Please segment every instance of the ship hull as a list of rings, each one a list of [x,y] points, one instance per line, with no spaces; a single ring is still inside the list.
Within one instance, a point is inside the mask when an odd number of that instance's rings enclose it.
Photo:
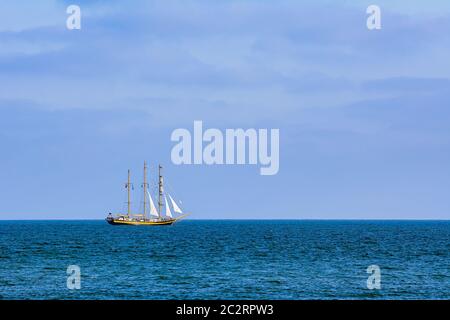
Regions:
[[[114,219],[109,219],[107,218],[106,220],[109,224],[114,225],[122,225],[143,226],[158,226],[171,225],[177,220],[173,219],[164,220],[156,221],[129,221]]]

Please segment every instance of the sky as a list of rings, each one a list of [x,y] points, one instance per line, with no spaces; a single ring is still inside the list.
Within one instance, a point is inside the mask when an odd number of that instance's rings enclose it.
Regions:
[[[194,219],[450,219],[450,1],[399,0],[229,1],[196,0],[130,1],[28,1],[0,2],[0,219],[102,219],[109,212],[118,212],[124,208],[127,169],[131,169],[134,186],[134,210],[139,211],[143,160],[148,161],[151,190],[155,190],[157,164],[162,163],[168,187]],[[277,175],[261,176],[257,165],[174,165],[169,155],[175,143],[169,138],[177,127],[192,130],[194,120],[202,120],[204,128],[276,128],[280,130],[280,169]],[[368,30],[366,9],[371,3],[381,7],[382,30]],[[81,30],[68,30],[66,9],[71,3],[81,7]]]

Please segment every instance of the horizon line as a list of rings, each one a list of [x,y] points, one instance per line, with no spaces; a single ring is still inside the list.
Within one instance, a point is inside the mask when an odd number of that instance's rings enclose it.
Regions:
[[[450,219],[434,218],[198,218],[194,219],[186,219],[182,221],[203,221],[207,220],[212,221],[234,220],[247,221],[450,221]],[[89,218],[84,219],[82,218],[78,219],[58,218],[51,218],[23,219],[1,219],[0,217],[0,221],[102,221],[106,219],[102,218]]]

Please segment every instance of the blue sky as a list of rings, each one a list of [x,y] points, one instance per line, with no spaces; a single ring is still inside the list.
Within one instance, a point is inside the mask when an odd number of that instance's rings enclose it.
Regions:
[[[450,215],[450,37],[450,1],[169,1],[152,1],[16,1],[0,3],[0,164],[0,219],[103,218],[107,212],[122,210],[125,197],[123,186],[128,168],[132,169],[137,194],[143,160],[149,161],[151,177],[154,181],[157,162],[164,164],[167,180],[186,209],[193,212],[193,218],[294,218],[333,219],[346,218],[377,219],[381,218],[448,219]],[[170,159],[170,133],[177,128],[192,128],[194,120],[202,120],[205,127],[228,128],[280,128],[280,172],[274,176],[260,176],[258,166],[174,166]],[[369,31],[366,27],[366,7],[376,3],[382,8],[382,31]],[[82,30],[66,30],[66,6],[77,3],[82,9]]]

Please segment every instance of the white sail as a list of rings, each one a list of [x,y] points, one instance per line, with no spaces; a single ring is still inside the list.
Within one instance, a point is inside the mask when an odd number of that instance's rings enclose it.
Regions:
[[[166,212],[166,216],[172,218],[172,214],[170,208],[168,204],[167,198],[168,197],[164,196],[165,202]]]
[[[176,213],[181,213],[179,214],[183,213],[182,211],[170,195],[169,194],[169,198],[171,202],[173,209]]]
[[[147,189],[148,198],[149,196],[150,208],[150,215],[158,217],[159,216],[156,208],[153,201],[149,191]]]

